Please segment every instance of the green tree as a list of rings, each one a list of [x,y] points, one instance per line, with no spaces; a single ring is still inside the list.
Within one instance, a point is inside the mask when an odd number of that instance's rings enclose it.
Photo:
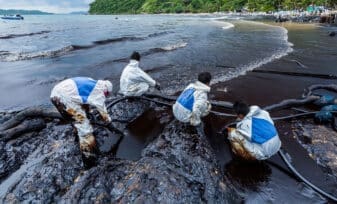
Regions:
[[[231,11],[236,10],[240,10],[243,8],[247,8],[251,11],[274,11],[280,9],[304,9],[312,3],[318,5],[322,5],[334,7],[337,5],[337,0],[263,0],[96,0],[90,4],[90,8],[89,12],[92,14],[109,14],[132,13],[139,13],[143,12],[148,13],[162,13],[201,12]]]

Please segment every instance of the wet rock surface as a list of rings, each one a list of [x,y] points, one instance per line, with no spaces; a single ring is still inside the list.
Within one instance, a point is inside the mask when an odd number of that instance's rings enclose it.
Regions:
[[[330,126],[324,125],[319,125],[315,124],[308,120],[304,122],[297,122],[293,124],[294,130],[294,134],[302,145],[308,152],[310,157],[314,159],[316,162],[327,170],[327,172],[333,174],[337,183],[337,159],[336,161],[337,155],[337,132],[333,130]]]
[[[35,202],[48,203],[53,202],[68,203],[72,202],[89,203],[105,203],[109,202],[134,203],[146,203],[169,202],[174,203],[209,202],[213,203],[240,202],[240,198],[226,183],[226,178],[221,174],[214,155],[208,142],[201,137],[193,127],[183,125],[173,120],[171,115],[163,108],[156,108],[152,114],[147,114],[155,106],[151,103],[128,100],[120,103],[109,110],[112,117],[124,120],[113,124],[120,131],[114,131],[102,126],[95,126],[95,133],[101,152],[98,161],[98,165],[87,170],[83,168],[80,151],[71,125],[62,123],[59,119],[48,120],[45,128],[39,131],[24,133],[7,141],[0,139],[0,196],[1,202],[9,203],[26,202]],[[143,150],[139,160],[129,160],[117,158],[114,150],[118,144],[119,138],[128,137],[128,125],[144,114],[153,119],[157,119],[163,128],[155,131],[161,133],[147,141],[147,145]],[[3,122],[12,117],[2,114],[0,118]]]
[[[163,133],[143,150],[141,159],[134,162],[122,160],[113,160],[106,158],[101,161],[99,167],[93,168],[83,174],[62,199],[76,202],[89,200],[93,201],[110,202],[133,203],[151,203],[166,202],[170,203],[213,202],[227,202],[238,201],[231,189],[225,185],[213,155],[207,143],[202,142],[199,135],[194,131],[187,128],[173,120],[164,130]]]

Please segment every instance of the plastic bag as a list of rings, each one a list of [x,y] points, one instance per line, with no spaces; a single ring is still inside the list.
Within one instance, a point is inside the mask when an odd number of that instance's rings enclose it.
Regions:
[[[337,111],[337,105],[326,105],[328,106],[324,106],[319,112],[315,114],[315,122],[320,123],[327,123],[332,121],[334,117],[332,112],[335,111]]]
[[[314,104],[320,106],[333,105],[335,101],[335,97],[331,95],[325,94],[321,95],[317,95],[321,97],[320,98],[314,102]]]

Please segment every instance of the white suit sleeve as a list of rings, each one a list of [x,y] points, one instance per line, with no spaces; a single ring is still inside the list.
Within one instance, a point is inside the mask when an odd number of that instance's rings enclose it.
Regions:
[[[200,124],[202,115],[203,116],[205,116],[209,113],[209,109],[210,105],[208,101],[207,93],[201,92],[196,91],[194,97],[194,103],[192,112],[191,123],[192,125],[192,123],[196,125]]]
[[[146,73],[142,70],[143,69],[138,68],[136,70],[137,73],[136,73],[138,77],[140,80],[140,81],[148,83],[150,86],[154,87],[156,84],[155,80],[154,80]]]
[[[105,103],[97,105],[95,105],[100,114],[102,118],[105,122],[111,122],[111,119],[107,111],[107,109]]]
[[[239,123],[238,124],[236,130],[239,133],[243,136],[249,141],[251,141],[251,128],[249,124],[247,122],[249,121],[243,121]]]

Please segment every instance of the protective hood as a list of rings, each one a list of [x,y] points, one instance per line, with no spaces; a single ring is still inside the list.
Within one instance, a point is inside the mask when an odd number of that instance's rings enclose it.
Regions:
[[[249,113],[245,116],[245,118],[249,118],[259,115],[261,113],[262,109],[257,106],[251,106],[250,109]]]
[[[127,65],[131,68],[138,68],[139,66],[139,61],[135,60],[130,60],[129,64]]]
[[[111,82],[107,80],[105,80],[101,82],[104,84],[104,85],[106,89],[106,92],[107,90],[110,94],[112,92],[113,88],[113,86]]]
[[[196,82],[189,85],[186,89],[193,88],[198,91],[206,92],[209,93],[210,91],[210,87],[203,83],[199,81],[196,81]]]
[[[262,144],[269,140],[273,137],[277,135],[277,132],[273,122],[271,118],[270,117],[268,112],[261,109],[257,106],[252,106],[250,107],[250,111],[237,125],[237,130],[249,140],[253,142],[258,144]]]

